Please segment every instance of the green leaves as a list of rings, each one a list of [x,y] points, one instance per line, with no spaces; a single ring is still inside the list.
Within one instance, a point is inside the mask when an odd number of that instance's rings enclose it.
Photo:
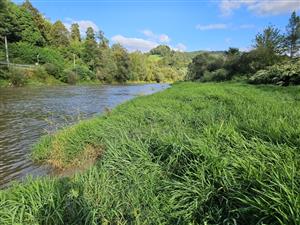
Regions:
[[[295,85],[300,84],[300,63],[298,62],[296,63],[290,62],[288,63],[280,64],[269,67],[264,70],[260,70],[253,75],[249,80],[250,83],[259,84],[275,84],[287,86],[288,85]]]

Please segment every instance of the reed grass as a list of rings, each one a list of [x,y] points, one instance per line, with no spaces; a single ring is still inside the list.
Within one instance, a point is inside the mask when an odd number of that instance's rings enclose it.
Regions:
[[[102,116],[81,122],[74,126],[66,128],[53,135],[44,137],[35,147],[32,154],[33,159],[39,161],[57,163],[61,169],[83,165],[87,159],[86,150],[91,148],[101,152],[96,164],[86,171],[77,174],[71,177],[30,179],[24,184],[17,184],[10,188],[0,192],[0,224],[150,224],[282,224],[296,225],[300,223],[300,87],[251,86],[244,84],[217,84],[179,83],[167,90],[150,96],[142,96],[121,105]]]

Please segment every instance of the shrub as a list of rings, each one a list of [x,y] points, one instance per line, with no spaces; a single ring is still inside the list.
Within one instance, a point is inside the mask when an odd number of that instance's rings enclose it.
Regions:
[[[0,79],[8,79],[9,77],[9,72],[6,67],[2,67],[4,68],[0,67]]]
[[[45,68],[40,66],[38,67],[37,68],[37,69],[33,71],[33,75],[37,78],[43,80],[45,80],[49,75],[45,69]]]
[[[163,81],[164,81],[165,78],[164,75],[160,69],[159,69],[155,71],[154,72],[154,77],[153,77],[155,82],[159,83]]]
[[[59,67],[54,64],[50,63],[47,63],[43,65],[45,69],[45,70],[48,74],[53,76],[55,77],[59,77],[59,75],[61,72]]]
[[[215,71],[223,67],[224,65],[224,58],[222,57],[216,57],[212,58],[207,66],[207,69],[210,71]]]
[[[38,48],[39,50],[39,48],[35,46],[28,43],[22,42],[18,42],[9,45],[9,53],[11,58],[13,58],[15,63],[22,63],[33,64],[37,62]]]
[[[228,80],[228,71],[224,69],[219,69],[217,70],[212,72],[208,71],[205,71],[203,76],[201,80],[199,81],[205,82],[216,81],[218,82]]]
[[[82,65],[78,65],[73,69],[73,73],[74,72],[78,75],[79,79],[84,80],[89,80],[94,79],[96,78],[95,74],[91,71],[90,71],[88,67]]]
[[[184,71],[180,69],[176,69],[172,67],[168,66],[164,66],[160,68],[160,70],[163,75],[162,78],[163,76],[163,81],[174,81],[178,80],[183,79],[185,75],[185,71]]]
[[[65,80],[67,83],[72,85],[76,84],[79,79],[78,75],[73,71],[71,70],[65,70],[64,72],[65,76],[64,76],[66,80]]]
[[[25,85],[27,81],[27,76],[26,71],[25,69],[15,68],[11,68],[9,71],[9,78],[13,86],[19,87]]]
[[[293,85],[300,84],[300,62],[292,63],[294,62],[290,62],[288,63],[270,66],[263,70],[260,70],[257,72],[251,77],[250,76],[249,82],[255,84],[270,84],[285,85],[283,86],[289,85]]]
[[[48,47],[42,48],[23,42],[16,42],[18,43],[14,43],[9,46],[10,50],[10,57],[13,58],[15,63],[18,63],[35,64],[38,59],[40,64],[54,64],[58,73],[55,72],[54,76],[58,79],[62,78],[61,77],[61,72],[63,68],[66,63],[66,61],[59,51],[58,49]]]
[[[192,62],[189,64],[188,68],[187,79],[190,80],[202,80],[203,77],[206,71],[208,71],[212,72],[221,69],[224,65],[224,60],[223,56],[211,55],[213,54],[206,53],[202,53],[193,58]]]
[[[187,76],[188,80],[197,80],[201,79],[204,75],[204,72],[207,70],[208,62],[209,55],[206,53],[202,53],[193,58],[192,62],[190,63],[188,67],[188,71]]]

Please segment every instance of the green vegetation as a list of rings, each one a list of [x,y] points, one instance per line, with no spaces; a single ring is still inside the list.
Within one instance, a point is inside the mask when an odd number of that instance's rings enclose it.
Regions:
[[[267,68],[263,70],[260,70],[253,75],[249,80],[250,83],[257,84],[266,83],[283,85],[298,84],[300,84],[300,61],[299,61],[295,63],[290,62],[286,62],[280,65],[276,64]]]
[[[34,148],[31,156],[37,162],[50,164],[67,175],[79,170],[82,172],[69,176],[31,179],[0,192],[0,225],[61,224],[75,225],[86,224],[259,224],[300,225],[300,102],[300,87],[283,87],[227,83],[177,83],[164,92],[138,98],[121,105],[99,117],[84,121],[43,138]],[[5,51],[3,37],[7,37],[11,66],[0,65],[0,87],[31,85],[149,82],[168,82],[186,80],[205,82],[216,81],[243,80],[253,84],[275,84],[283,86],[300,84],[300,19],[295,12],[291,15],[285,34],[271,24],[256,36],[252,51],[244,52],[234,47],[225,52],[209,52],[199,51],[188,53],[177,52],[165,45],[157,46],[148,53],[136,52],[130,53],[119,44],[110,45],[102,30],[96,33],[90,26],[82,36],[76,23],[68,30],[60,20],[51,23],[27,0],[20,6],[8,0],[0,0],[0,61],[5,61]],[[13,64],[26,64],[35,65],[28,68],[19,68]]]
[[[85,35],[80,34],[79,25],[74,22],[69,31],[60,20],[52,23],[48,20],[27,0],[23,4],[18,5],[8,0],[0,0],[1,7],[0,12],[0,61],[6,62],[4,38],[6,36],[9,44],[8,45],[10,62],[16,64],[27,64],[31,65],[40,64],[35,69],[44,68],[46,72],[45,77],[50,77],[62,82],[71,84],[80,83],[93,83],[156,82],[171,82],[184,79],[190,58],[185,54],[172,50],[167,46],[159,46],[148,53],[135,52],[130,53],[119,44],[109,45],[108,39],[104,35],[102,31],[95,33],[92,27],[87,28]],[[0,65],[0,79],[2,84],[7,84],[21,86],[30,83],[34,83],[35,77],[28,76],[28,69],[16,69],[12,63],[9,70],[6,65]]]
[[[140,97],[119,106],[100,117],[94,118],[64,129],[53,135],[44,137],[34,148],[33,157],[37,161],[48,162],[62,169],[80,167],[88,161],[100,160],[90,169],[73,177],[59,178],[42,178],[22,184],[0,192],[0,224],[7,224],[190,224],[292,224],[296,225],[300,223],[300,156],[299,152],[300,140],[300,102],[300,87],[249,86],[245,84],[179,83],[167,90],[153,95]]]
[[[226,52],[218,51],[212,52],[198,51],[187,53],[175,51],[165,45],[157,46],[148,53],[134,52],[129,53],[125,48],[118,44],[110,45],[102,30],[96,33],[92,27],[88,27],[85,35],[80,34],[79,25],[74,22],[68,30],[60,20],[52,23],[48,20],[27,0],[22,5],[17,5],[8,0],[1,0],[0,21],[0,61],[5,61],[4,35],[8,38],[10,59],[12,63],[33,65],[38,63],[37,71],[41,66],[46,72],[43,77],[50,77],[64,83],[74,84],[79,83],[114,83],[137,82],[171,82],[181,80],[195,80],[204,82],[213,81],[217,82],[238,79],[246,80],[255,84],[268,83],[284,85],[299,84],[299,72],[294,76],[291,82],[282,73],[289,74],[290,68],[298,66],[300,45],[300,18],[294,11],[291,15],[284,34],[274,26],[270,25],[255,37],[252,50],[243,53],[236,48],[230,48]],[[22,73],[12,65],[10,71],[2,64],[0,70],[0,83],[20,86],[34,82],[29,80],[37,78],[28,76],[29,72],[24,69]],[[292,66],[281,66],[288,64]],[[277,70],[271,68],[281,68]]]
[[[223,81],[235,79],[240,79],[247,80],[251,83],[256,84],[277,84],[281,85],[300,84],[299,61],[300,51],[300,17],[296,15],[296,12],[293,12],[286,28],[286,34],[281,34],[281,31],[275,27],[271,25],[266,28],[260,33],[256,35],[252,50],[248,52],[241,52],[236,48],[231,48],[223,54],[211,53],[203,52],[194,56],[191,63],[189,65],[186,79],[189,80],[205,82],[210,81]]]

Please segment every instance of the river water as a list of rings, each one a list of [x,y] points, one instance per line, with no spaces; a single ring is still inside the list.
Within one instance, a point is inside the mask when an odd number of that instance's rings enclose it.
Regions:
[[[154,93],[167,88],[168,84],[146,84],[144,85],[113,85],[91,86],[71,86],[45,87],[5,88],[0,88],[0,189],[8,186],[12,181],[21,180],[27,175],[37,176],[44,175],[50,172],[50,169],[43,165],[37,165],[31,161],[29,155],[32,145],[37,142],[42,135],[52,132],[64,126],[76,123],[78,120],[88,118],[101,113],[108,108],[110,109],[123,102],[139,95],[145,95]]]

